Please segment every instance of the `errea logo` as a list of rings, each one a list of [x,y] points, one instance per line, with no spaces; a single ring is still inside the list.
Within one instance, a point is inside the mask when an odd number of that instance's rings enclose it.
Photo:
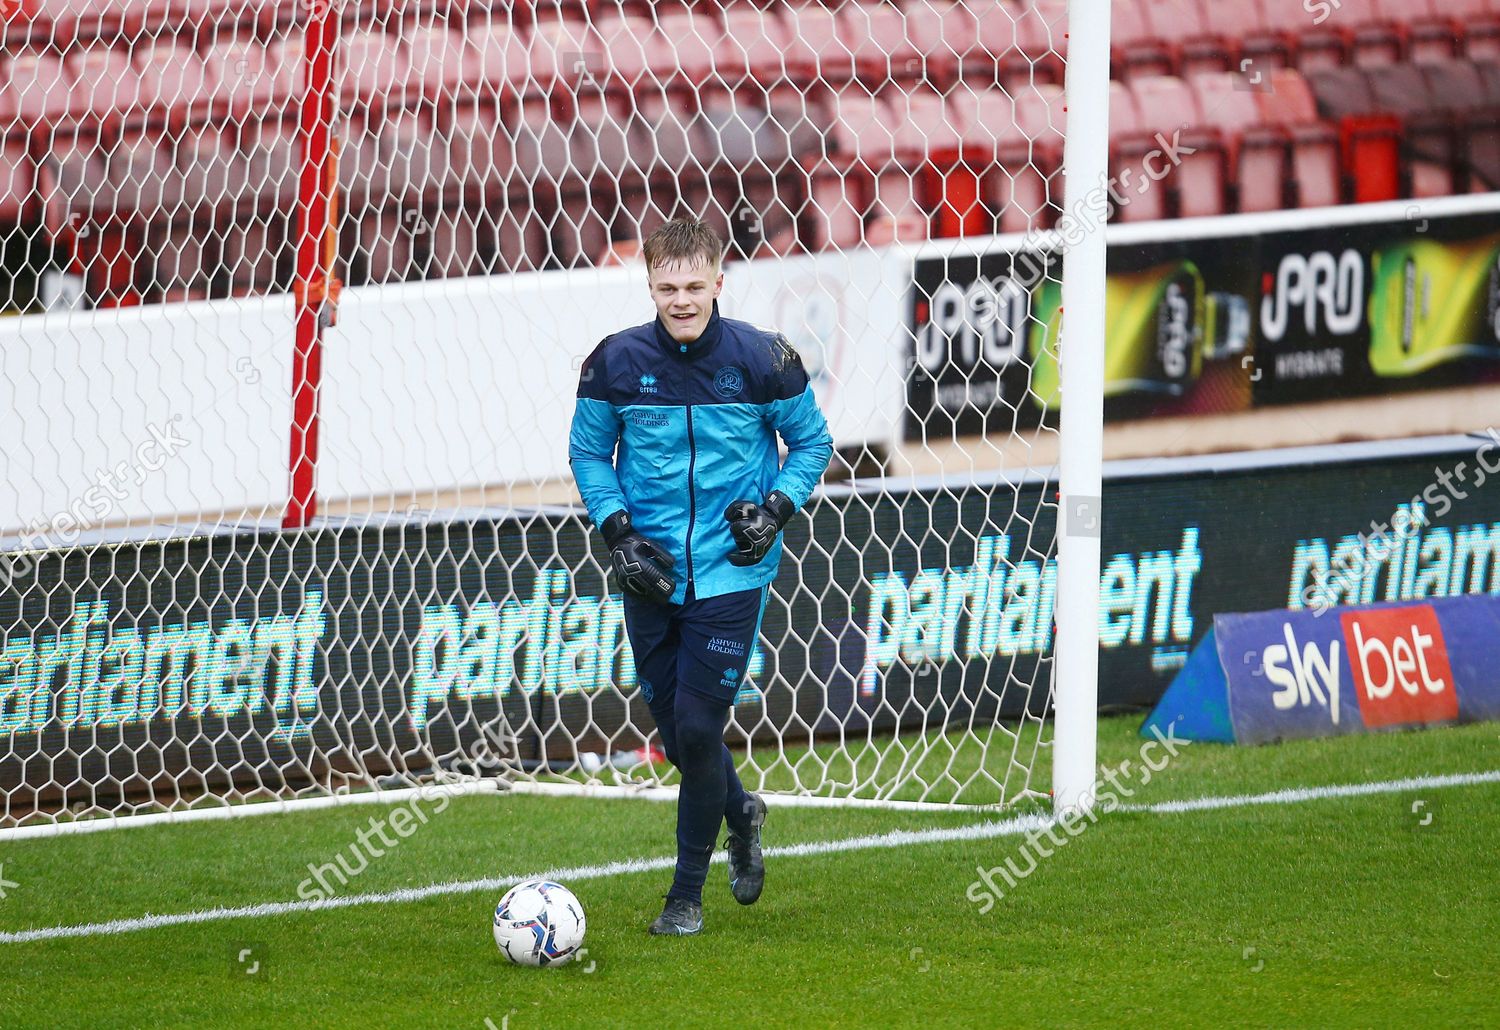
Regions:
[[[643,394],[654,394],[658,392],[657,383],[657,378],[653,375],[648,373],[640,375],[640,381],[639,392]]]

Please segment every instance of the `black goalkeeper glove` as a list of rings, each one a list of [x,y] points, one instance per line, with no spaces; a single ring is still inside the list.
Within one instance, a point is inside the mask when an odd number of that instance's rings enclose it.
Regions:
[[[770,549],[778,534],[795,514],[795,506],[789,497],[777,491],[772,491],[760,505],[744,500],[735,501],[727,509],[724,516],[738,547],[727,556],[731,565],[746,567],[759,563]]]
[[[635,530],[628,513],[622,510],[610,516],[600,528],[610,552],[616,575],[623,589],[632,596],[663,605],[669,603],[676,587],[676,578],[670,573],[676,561],[667,551]]]

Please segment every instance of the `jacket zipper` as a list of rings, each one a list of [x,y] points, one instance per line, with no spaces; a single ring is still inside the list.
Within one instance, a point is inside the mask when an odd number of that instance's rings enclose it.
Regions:
[[[687,427],[689,448],[688,489],[690,506],[686,544],[686,559],[688,582],[691,586],[693,579],[693,567],[691,541],[696,513],[695,482],[695,469],[696,451],[694,439],[692,412],[693,406],[689,398],[686,405],[687,413]]]

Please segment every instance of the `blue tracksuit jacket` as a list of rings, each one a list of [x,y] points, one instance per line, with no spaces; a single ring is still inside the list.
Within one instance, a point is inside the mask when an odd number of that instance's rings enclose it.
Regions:
[[[684,346],[673,339],[659,319],[609,336],[598,345],[583,366],[569,441],[570,461],[581,495],[596,526],[621,509],[630,512],[635,528],[674,555],[679,583],[672,602],[682,605],[689,581],[699,599],[759,587],[775,579],[781,554],[781,541],[755,566],[737,569],[726,560],[735,545],[723,512],[735,500],[759,501],[777,489],[802,508],[832,456],[832,439],[797,352],[781,334],[720,316],[716,305],[700,338]],[[782,466],[775,435],[779,432],[790,450]]]

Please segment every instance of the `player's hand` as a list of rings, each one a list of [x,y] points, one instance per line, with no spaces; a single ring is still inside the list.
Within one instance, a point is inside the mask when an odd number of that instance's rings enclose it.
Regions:
[[[623,590],[634,597],[664,605],[669,603],[675,590],[676,580],[671,571],[675,564],[673,556],[660,546],[634,529],[628,513],[622,510],[609,517],[600,528],[610,549],[613,567]]]
[[[789,497],[774,490],[761,505],[745,500],[734,501],[727,509],[724,516],[738,547],[727,556],[731,564],[742,568],[758,564],[767,554],[779,533],[795,513],[795,506]]]

